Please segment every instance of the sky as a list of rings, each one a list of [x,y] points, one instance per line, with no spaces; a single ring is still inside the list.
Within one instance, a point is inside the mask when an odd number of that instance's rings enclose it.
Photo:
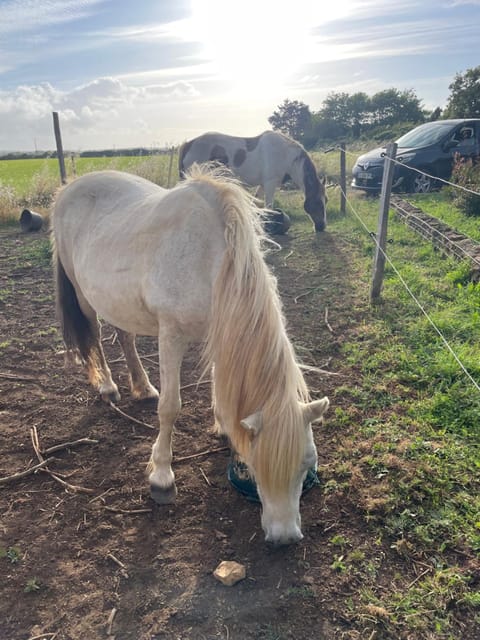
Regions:
[[[268,118],[285,99],[303,101],[315,112],[330,92],[364,92],[370,95],[388,88],[413,89],[425,108],[445,107],[455,75],[480,64],[480,0],[0,0],[0,151],[27,151],[55,149],[51,111],[59,113],[64,148],[72,151],[139,146],[162,147],[177,144],[212,129],[234,135],[255,135],[269,128]]]

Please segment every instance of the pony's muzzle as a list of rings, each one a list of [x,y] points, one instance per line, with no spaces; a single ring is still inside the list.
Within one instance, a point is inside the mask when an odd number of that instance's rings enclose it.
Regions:
[[[285,531],[284,533],[275,535],[274,533],[266,533],[265,540],[266,542],[275,546],[284,546],[293,544],[297,543],[302,540],[304,536],[299,528],[296,529],[298,530],[287,533]]]

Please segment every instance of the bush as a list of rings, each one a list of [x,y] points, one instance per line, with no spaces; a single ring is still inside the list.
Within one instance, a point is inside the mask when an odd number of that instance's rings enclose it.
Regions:
[[[451,188],[450,192],[452,193],[455,205],[466,215],[480,217],[480,157],[467,159],[456,156],[454,162],[451,181],[456,184],[478,193],[467,192],[459,189]]]

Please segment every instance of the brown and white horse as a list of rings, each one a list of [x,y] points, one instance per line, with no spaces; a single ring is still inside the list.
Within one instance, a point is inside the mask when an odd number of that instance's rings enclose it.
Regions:
[[[115,327],[126,358],[133,395],[138,398],[158,397],[157,391],[150,382],[135,349],[135,334],[158,336],[160,372],[160,394],[158,404],[159,434],[154,444],[148,469],[152,497],[162,505],[173,501],[177,493],[172,465],[172,428],[181,408],[180,387],[180,367],[188,344],[202,341],[205,371],[212,369],[216,421],[253,474],[262,504],[262,525],[268,541],[281,544],[301,540],[299,503],[303,480],[318,460],[310,423],[321,418],[328,406],[328,398],[312,401],[287,334],[275,279],[267,267],[261,247],[263,235],[250,195],[233,181],[196,167],[193,175],[169,191],[138,177],[113,170],[88,174],[72,182],[61,191],[54,208],[52,233],[56,279],[57,311],[67,349],[78,353],[86,364],[89,379],[105,400],[119,401],[119,393],[103,354],[97,314]]]
[[[237,137],[214,132],[206,133],[183,144],[179,153],[179,173],[181,178],[192,163],[216,162],[225,165],[246,185],[263,187],[266,208],[272,208],[275,190],[289,177],[305,194],[304,209],[312,220],[316,231],[323,231],[326,226],[326,207],[325,178],[319,178],[314,163],[301,144],[280,133],[272,131],[267,131],[255,137]]]

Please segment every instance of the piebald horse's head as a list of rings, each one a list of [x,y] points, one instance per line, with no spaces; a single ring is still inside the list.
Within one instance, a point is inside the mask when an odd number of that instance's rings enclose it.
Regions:
[[[326,226],[326,206],[327,200],[325,184],[325,176],[320,177],[317,173],[314,165],[309,156],[305,154],[303,165],[304,192],[305,194],[304,209],[311,218],[314,224],[315,231],[320,232],[324,230]]]
[[[329,404],[328,397],[307,404],[298,402],[293,415],[290,416],[297,424],[287,437],[290,448],[286,450],[287,441],[279,439],[279,435],[274,435],[280,426],[281,418],[276,425],[268,424],[269,419],[262,410],[241,421],[242,427],[248,431],[251,441],[250,453],[246,459],[247,465],[255,478],[257,489],[262,505],[261,521],[266,541],[278,545],[290,544],[300,541],[303,537],[301,530],[300,501],[303,484],[309,470],[317,467],[317,453],[312,431],[311,423],[321,419]]]

